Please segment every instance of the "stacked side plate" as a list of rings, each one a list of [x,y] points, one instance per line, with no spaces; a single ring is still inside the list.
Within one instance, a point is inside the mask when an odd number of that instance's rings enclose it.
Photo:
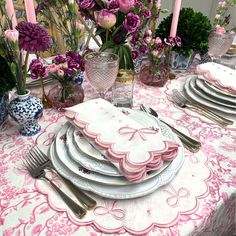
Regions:
[[[40,80],[40,79],[33,80],[29,77],[27,77],[26,82],[26,84],[28,88],[31,87],[36,87],[41,85]],[[44,78],[43,81],[44,85],[50,83],[57,80],[54,79],[52,78]]]
[[[184,88],[187,95],[190,99],[197,103],[222,112],[230,114],[236,114],[236,96],[231,94],[228,92],[219,88],[208,82],[202,78],[201,77],[193,76],[188,79],[185,84]]]
[[[178,155],[172,162],[165,162],[162,168],[156,171],[151,171],[143,182],[139,183],[132,183],[127,181],[109,161],[92,147],[81,135],[77,128],[69,123],[66,123],[57,135],[55,142],[52,145],[50,149],[50,156],[54,166],[60,174],[72,181],[76,185],[81,188],[95,193],[106,198],[119,199],[125,199],[134,198],[146,195],[154,191],[161,186],[169,182],[177,173],[181,167],[184,161],[184,150],[181,143],[175,134],[173,134],[171,130],[158,120],[149,116],[142,112],[125,109],[129,114],[130,117],[143,125],[147,127],[155,127],[159,128],[165,137],[180,144]]]

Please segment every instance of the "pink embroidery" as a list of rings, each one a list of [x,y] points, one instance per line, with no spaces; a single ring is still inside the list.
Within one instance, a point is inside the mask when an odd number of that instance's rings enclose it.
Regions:
[[[172,207],[177,207],[179,202],[179,199],[182,198],[188,198],[190,195],[190,191],[185,188],[180,188],[177,192],[174,188],[171,184],[169,185],[172,191],[172,192],[167,190],[163,190],[166,192],[170,194],[172,196],[168,198],[167,199],[166,201],[168,205]]]
[[[62,140],[65,142],[66,142],[67,138],[66,134],[64,134],[59,138]]]
[[[123,127],[119,129],[119,134],[124,135],[129,134],[131,135],[129,139],[130,140],[132,140],[136,134],[137,132],[141,138],[145,141],[146,141],[145,134],[155,134],[159,131],[153,129],[147,128],[136,129],[129,127]]]
[[[115,203],[118,201],[114,201],[111,206],[110,208],[109,203],[109,201],[105,201],[105,206],[103,207],[104,206],[99,206],[94,209],[94,214],[97,215],[104,215],[109,214],[113,216],[116,220],[123,220],[125,217],[125,212],[121,209],[115,208]]]
[[[52,145],[51,144],[53,141],[55,137],[55,134],[53,133],[49,133],[48,135],[48,139],[47,139],[42,143],[46,146]]]

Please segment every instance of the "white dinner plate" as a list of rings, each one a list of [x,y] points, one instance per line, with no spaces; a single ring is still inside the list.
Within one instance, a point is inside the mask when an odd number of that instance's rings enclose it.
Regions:
[[[153,120],[156,120],[159,124],[163,131],[171,134],[176,142],[178,142],[180,146],[179,148],[179,152],[177,156],[170,164],[167,168],[157,175],[152,178],[140,183],[130,185],[122,186],[105,185],[105,184],[94,182],[80,176],[71,171],[68,167],[63,164],[55,151],[55,144],[51,145],[50,150],[50,156],[53,164],[57,171],[63,176],[71,181],[77,186],[83,190],[90,191],[103,197],[114,199],[129,199],[144,196],[151,193],[160,187],[170,182],[175,176],[178,172],[182,166],[184,162],[184,149],[180,141],[177,137],[167,126],[163,124],[158,120],[153,118]]]
[[[74,131],[78,129],[72,125],[68,128],[66,136],[67,134],[66,144],[71,158],[85,168],[92,171],[106,175],[113,176],[121,176],[121,175],[118,170],[114,165],[109,162],[100,161],[91,157],[83,152],[80,151],[75,143],[73,135]]]
[[[212,85],[211,85],[204,80],[198,77],[197,77],[196,81],[196,85],[204,91],[204,92],[213,97],[216,99],[217,99],[234,104],[236,103],[236,96],[230,95],[230,96],[225,94],[224,91],[222,94],[222,91]]]
[[[190,79],[189,86],[194,93],[204,99],[214,103],[218,105],[220,105],[224,107],[233,108],[231,109],[236,109],[236,103],[233,104],[228,102],[217,99],[214,99],[216,98],[210,96],[202,91],[203,90],[196,85],[196,81],[197,77],[193,77]]]
[[[230,114],[236,114],[236,109],[226,107],[216,104],[201,97],[194,92],[190,87],[190,82],[191,78],[188,78],[184,86],[185,90],[186,93],[189,98],[195,102],[199,104],[201,104],[210,108],[212,108],[219,111]]]

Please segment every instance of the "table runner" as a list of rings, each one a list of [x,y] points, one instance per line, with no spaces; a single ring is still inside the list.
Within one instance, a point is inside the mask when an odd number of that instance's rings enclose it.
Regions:
[[[64,206],[60,205],[60,209],[56,209],[52,197],[56,198],[56,194],[42,195],[38,190],[47,192],[46,184],[33,179],[21,168],[20,163],[25,153],[34,142],[43,147],[47,150],[57,131],[65,121],[64,115],[53,110],[46,110],[40,122],[43,128],[38,137],[23,137],[18,134],[17,126],[11,122],[5,123],[0,134],[0,171],[1,175],[0,208],[0,229],[4,235],[105,235],[109,232],[114,235],[118,233],[122,235],[138,234],[151,235],[231,235],[235,228],[234,220],[236,197],[235,191],[236,183],[236,164],[235,160],[236,148],[236,125],[226,128],[222,128],[210,121],[192,112],[176,107],[170,100],[169,96],[172,88],[181,88],[186,78],[181,76],[176,80],[169,81],[165,88],[149,87],[137,82],[135,89],[135,109],[142,103],[146,103],[156,109],[163,119],[203,142],[201,152],[193,154],[186,151],[186,159],[184,165],[175,179],[146,198],[152,202],[150,209],[140,207],[143,214],[138,214],[138,208],[133,219],[130,215],[128,228],[122,227],[115,231],[108,231],[104,225],[100,227],[97,223],[86,222],[82,224],[77,222],[63,211],[59,212],[53,210],[62,210]],[[99,199],[97,207],[90,214],[98,220],[104,217],[113,223],[122,221],[126,215],[119,201]],[[161,217],[156,224],[147,223],[150,217],[161,212]],[[189,178],[198,180],[195,191],[189,183]],[[131,200],[137,209],[139,205],[138,202],[145,202],[145,198]],[[151,199],[157,192],[161,192],[162,200]],[[85,85],[85,91],[92,91],[89,85]],[[200,164],[201,168],[191,168]],[[200,171],[195,174],[194,170]]]

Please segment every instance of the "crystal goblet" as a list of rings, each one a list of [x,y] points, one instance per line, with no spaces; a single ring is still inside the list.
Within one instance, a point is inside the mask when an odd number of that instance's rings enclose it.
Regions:
[[[115,54],[106,52],[92,52],[94,53],[90,53],[85,56],[85,69],[86,77],[93,88],[98,92],[100,97],[104,99],[105,95],[109,88],[111,88],[115,81],[118,73],[119,65],[119,56]]]
[[[211,57],[213,61],[220,62],[221,56],[225,54],[227,52],[231,45],[234,39],[236,33],[232,32],[218,33],[214,31],[215,32],[210,33],[209,37],[208,46],[209,46],[208,53]]]

